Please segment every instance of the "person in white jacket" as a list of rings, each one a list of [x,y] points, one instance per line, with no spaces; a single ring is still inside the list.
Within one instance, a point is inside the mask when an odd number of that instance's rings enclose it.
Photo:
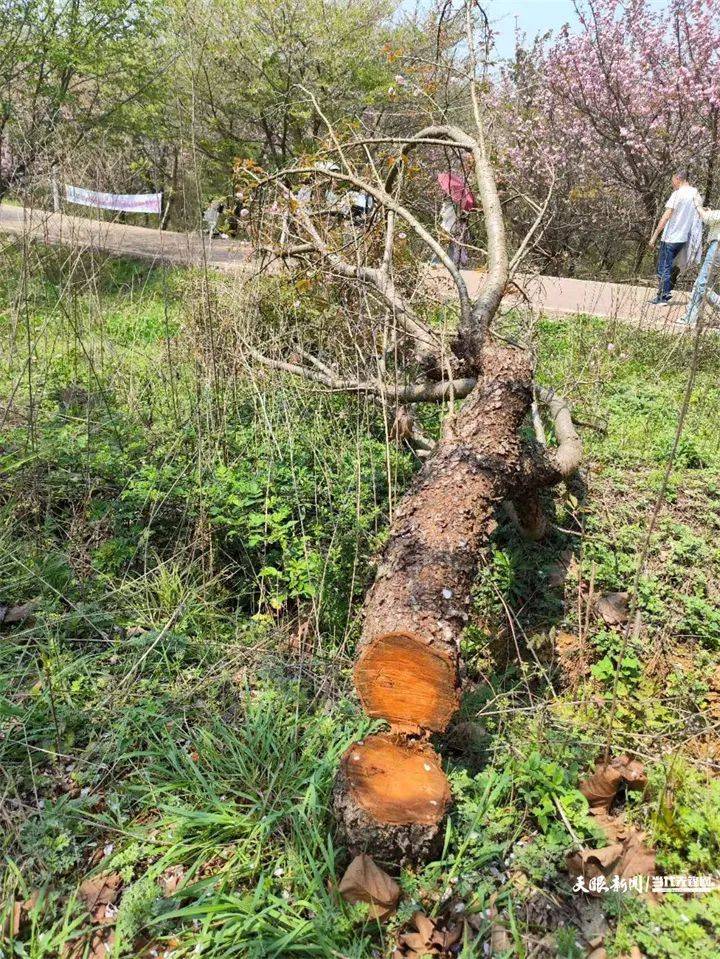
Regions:
[[[693,327],[697,322],[700,309],[704,297],[714,307],[720,309],[720,296],[710,288],[720,276],[720,209],[710,209],[703,207],[700,195],[695,193],[695,205],[703,223],[708,229],[708,246],[705,257],[694,285],[690,303],[686,314],[681,322]]]
[[[672,274],[676,259],[683,253],[684,266],[689,264],[692,259],[689,247],[693,245],[693,234],[697,242],[697,248],[694,252],[699,255],[701,227],[694,203],[697,190],[689,184],[686,170],[677,170],[672,177],[673,191],[666,203],[665,209],[648,243],[652,250],[659,236],[661,240],[657,268],[659,283],[658,294],[650,303],[664,305],[671,303],[673,284]]]

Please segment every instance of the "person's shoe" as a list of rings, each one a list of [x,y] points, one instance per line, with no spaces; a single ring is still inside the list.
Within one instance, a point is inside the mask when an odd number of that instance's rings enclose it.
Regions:
[[[652,300],[650,302],[651,305],[668,305],[671,301],[671,297],[665,297],[657,296]]]

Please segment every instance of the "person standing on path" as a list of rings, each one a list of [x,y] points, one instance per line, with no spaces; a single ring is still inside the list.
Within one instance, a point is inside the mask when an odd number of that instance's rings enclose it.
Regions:
[[[654,248],[657,238],[661,236],[657,271],[659,280],[658,295],[651,302],[655,304],[669,304],[672,293],[672,268],[678,255],[691,238],[698,215],[695,204],[696,189],[690,185],[685,170],[678,170],[672,177],[673,191],[667,202],[659,222],[649,241],[650,249]]]
[[[693,288],[691,300],[686,314],[681,322],[693,327],[697,322],[700,309],[704,296],[715,308],[720,309],[720,296],[709,288],[720,272],[720,209],[709,209],[703,207],[699,194],[696,192],[694,202],[698,213],[704,225],[708,227],[708,246],[704,260]]]
[[[450,238],[448,254],[454,265],[463,268],[468,264],[468,240],[469,234],[468,213],[476,207],[476,201],[463,170],[462,174],[449,171],[437,174],[437,181],[446,197],[440,210],[441,228]],[[474,164],[470,161],[471,170]]]

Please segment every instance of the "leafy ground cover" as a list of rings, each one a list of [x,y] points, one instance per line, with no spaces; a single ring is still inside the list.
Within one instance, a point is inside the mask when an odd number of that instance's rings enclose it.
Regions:
[[[720,856],[720,660],[720,480],[720,351],[714,337],[703,341],[686,426],[638,587],[641,630],[624,649],[621,630],[597,613],[598,598],[630,589],[650,516],[656,506],[691,360],[691,341],[581,317],[540,324],[538,343],[542,378],[570,395],[581,420],[588,458],[585,486],[559,495],[552,534],[541,544],[529,544],[501,523],[477,582],[473,618],[464,638],[465,702],[443,745],[456,800],[440,859],[399,877],[403,896],[398,913],[382,925],[336,894],[348,854],[334,843],[328,808],[334,770],[344,748],[370,727],[348,692],[358,610],[390,512],[418,465],[390,442],[379,412],[357,402],[246,374],[232,360],[213,293],[199,276],[54,252],[4,252],[0,323],[7,356],[0,394],[0,600],[12,613],[0,627],[0,759],[4,858],[0,949],[8,956],[264,956],[389,957],[413,912],[472,917],[455,955],[583,956],[600,936],[609,956],[713,957],[720,937],[720,896],[664,896],[657,902],[612,891],[595,900],[574,893],[564,860],[579,843],[605,843],[579,788],[610,740],[614,755],[629,751],[644,764],[648,786],[620,797],[628,820],[644,831],[663,874],[712,874]],[[617,668],[617,708],[610,702]]]

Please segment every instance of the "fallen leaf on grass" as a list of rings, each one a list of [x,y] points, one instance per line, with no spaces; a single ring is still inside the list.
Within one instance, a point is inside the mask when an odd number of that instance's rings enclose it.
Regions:
[[[36,600],[30,600],[23,605],[9,606],[0,605],[0,623],[8,625],[19,623],[29,619],[38,607],[40,601]]]
[[[596,610],[607,626],[619,626],[627,623],[629,616],[629,595],[627,591],[615,592],[606,594],[598,599],[596,603]]]
[[[364,902],[369,904],[372,918],[384,919],[396,910],[400,894],[400,887],[392,878],[375,864],[371,857],[365,854],[360,854],[353,859],[340,882],[338,890],[344,899],[351,903]]]
[[[184,878],[185,874],[185,869],[181,864],[170,868],[161,876],[159,877],[158,881],[162,889],[164,897],[169,897],[173,895]]]
[[[418,910],[412,915],[411,925],[398,935],[398,944],[393,954],[393,959],[421,959],[421,957],[432,957],[436,959],[454,959],[458,950],[453,948],[462,940],[465,924],[461,921],[445,926],[442,919],[434,920]]]
[[[612,759],[607,765],[599,763],[593,774],[580,785],[580,790],[588,801],[591,814],[610,842],[608,846],[595,850],[584,848],[565,857],[570,876],[583,877],[586,881],[603,876],[609,881],[614,877],[627,880],[632,877],[655,875],[655,853],[643,843],[644,833],[627,823],[623,815],[610,816],[610,809],[622,784],[628,789],[643,789],[647,783],[647,777],[642,764],[626,755]]]
[[[604,814],[608,814],[611,806],[619,790],[623,784],[629,789],[643,789],[647,783],[647,778],[642,764],[626,755],[612,759],[607,765],[600,763],[590,777],[580,784],[580,790],[588,801],[591,814],[598,816]]]
[[[626,880],[636,876],[654,875],[655,871],[655,853],[643,844],[644,834],[631,826],[625,839],[621,842],[614,843],[601,849],[583,849],[570,853],[566,858],[569,874],[574,877],[582,877],[587,881],[602,876],[607,880],[617,877]]]
[[[106,922],[114,918],[114,911],[106,909],[115,903],[120,894],[122,879],[118,873],[90,877],[82,883],[78,891],[78,897],[97,922]]]

